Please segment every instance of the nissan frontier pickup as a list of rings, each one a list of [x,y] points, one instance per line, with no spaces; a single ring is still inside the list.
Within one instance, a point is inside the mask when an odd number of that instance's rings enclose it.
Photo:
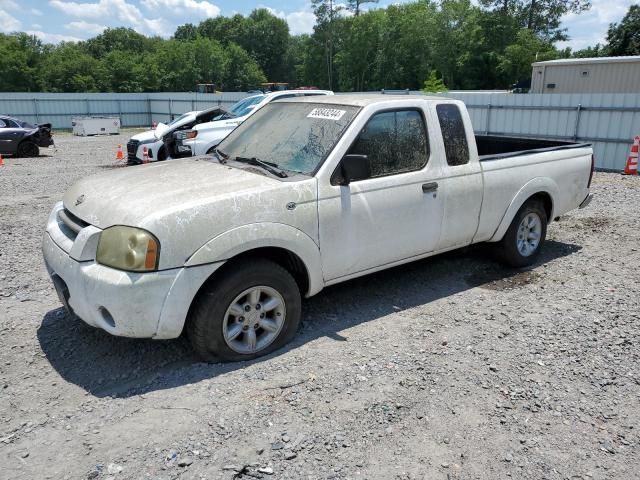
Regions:
[[[83,178],[70,188],[50,214],[43,242],[44,260],[62,303],[83,321],[117,336],[176,339],[184,330],[198,354],[208,361],[246,361],[280,348],[294,336],[301,317],[301,298],[315,295],[326,286],[479,242],[493,242],[502,260],[515,268],[533,264],[544,245],[548,223],[571,210],[588,205],[594,164],[590,145],[547,140],[475,135],[464,103],[440,97],[369,95],[345,95],[278,100],[263,107],[227,136],[209,156],[132,167]]]

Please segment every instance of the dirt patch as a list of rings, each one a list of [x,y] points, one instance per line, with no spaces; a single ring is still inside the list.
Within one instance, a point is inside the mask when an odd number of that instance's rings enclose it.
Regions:
[[[611,225],[611,219],[607,217],[600,217],[590,216],[588,217],[581,217],[575,218],[573,222],[569,223],[567,221],[567,227],[574,229],[580,229],[591,230],[592,232],[596,232],[601,231]]]

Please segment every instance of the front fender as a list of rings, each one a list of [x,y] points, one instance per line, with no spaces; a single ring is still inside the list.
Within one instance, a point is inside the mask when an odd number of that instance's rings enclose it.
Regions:
[[[501,222],[491,238],[488,242],[495,242],[499,241],[503,238],[513,219],[518,211],[527,200],[534,195],[540,193],[547,193],[551,198],[552,207],[549,221],[554,218],[554,206],[555,200],[558,196],[558,186],[555,181],[548,177],[536,177],[524,185],[517,193],[514,197],[502,218]]]
[[[255,223],[238,227],[221,234],[209,241],[195,252],[186,262],[187,267],[223,261],[248,251],[265,247],[275,247],[287,250],[297,255],[303,262],[309,275],[309,289],[305,296],[311,296],[323,289],[324,283],[319,246],[304,232],[289,225],[278,223]]]

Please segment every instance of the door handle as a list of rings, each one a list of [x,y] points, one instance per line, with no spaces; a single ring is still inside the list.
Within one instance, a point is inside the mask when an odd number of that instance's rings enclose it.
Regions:
[[[422,185],[422,189],[423,193],[425,193],[436,192],[438,188],[438,183],[436,182],[429,182],[431,183],[426,183]]]

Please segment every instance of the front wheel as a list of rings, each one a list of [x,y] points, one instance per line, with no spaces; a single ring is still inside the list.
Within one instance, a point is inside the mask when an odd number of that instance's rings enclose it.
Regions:
[[[541,202],[537,200],[528,200],[520,209],[517,213],[503,238],[497,245],[497,251],[499,256],[503,262],[512,267],[522,267],[532,265],[536,260],[545,241],[548,221],[545,209]]]
[[[157,161],[163,161],[167,159],[167,154],[166,149],[164,146],[160,148],[157,154]]]
[[[17,156],[22,158],[37,157],[39,156],[39,148],[34,142],[28,141],[24,141],[19,144],[17,151]]]
[[[201,291],[191,312],[187,325],[187,334],[194,349],[204,360],[209,362],[250,360],[267,354],[281,347],[291,340],[295,334],[301,318],[301,296],[297,283],[289,272],[276,263],[266,260],[255,260],[250,262],[242,262],[228,266],[223,274],[208,285]]]

